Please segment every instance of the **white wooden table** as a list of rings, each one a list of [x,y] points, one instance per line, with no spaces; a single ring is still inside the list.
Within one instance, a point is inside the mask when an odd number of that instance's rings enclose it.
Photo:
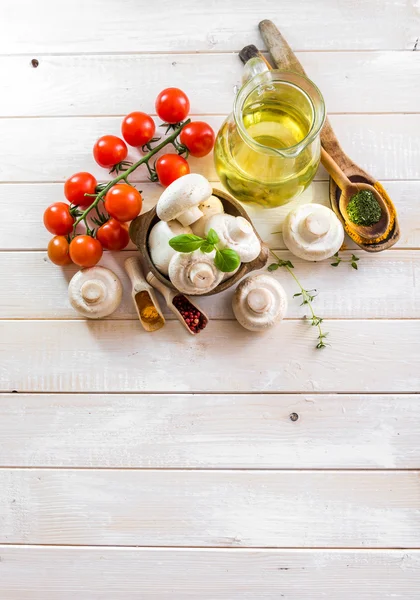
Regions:
[[[276,0],[146,1],[132,0],[2,0],[0,48],[0,278],[0,596],[1,600],[319,600],[419,599],[420,593],[420,365],[420,100],[420,8],[418,2],[390,0]],[[67,302],[67,285],[76,268],[60,269],[49,263],[45,251],[49,236],[41,224],[44,207],[63,198],[63,180],[80,169],[104,176],[91,157],[93,140],[105,133],[118,134],[122,115],[133,110],[153,111],[154,98],[162,88],[175,84],[189,93],[193,112],[218,127],[232,106],[234,86],[240,82],[241,66],[237,53],[247,42],[263,47],[256,27],[262,18],[272,18],[295,49],[306,70],[323,91],[332,123],[347,153],[384,183],[398,207],[403,235],[397,247],[374,257],[361,252],[358,273],[348,265],[308,264],[292,259],[305,286],[320,290],[315,305],[330,334],[331,348],[314,350],[315,335],[297,301],[291,299],[288,320],[262,337],[245,332],[232,318],[229,294],[202,301],[213,322],[198,338],[190,339],[173,320],[160,332],[148,336],[137,324],[122,263],[134,250],[105,256],[101,263],[120,275],[125,287],[123,304],[111,318],[97,322],[81,321]],[[290,258],[278,233],[282,211],[252,213],[262,237],[284,257]],[[304,199],[327,203],[327,176],[321,168]],[[138,175],[148,208],[156,201],[160,188]],[[191,162],[192,168],[217,181],[211,157]],[[276,271],[291,296],[296,290],[288,273]]]

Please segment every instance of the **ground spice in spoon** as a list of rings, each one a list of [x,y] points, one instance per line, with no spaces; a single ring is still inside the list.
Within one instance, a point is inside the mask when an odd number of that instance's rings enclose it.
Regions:
[[[198,333],[207,326],[207,319],[203,313],[197,308],[184,296],[180,294],[174,297],[172,302],[179,312],[190,330],[194,333]]]
[[[357,225],[364,226],[370,226],[375,224],[380,220],[382,213],[381,207],[380,206],[372,192],[368,190],[362,190],[353,196],[347,206],[347,211],[350,221]]]

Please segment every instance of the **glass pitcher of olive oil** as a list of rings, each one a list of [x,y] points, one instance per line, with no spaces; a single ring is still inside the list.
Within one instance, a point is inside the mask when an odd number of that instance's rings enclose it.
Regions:
[[[308,187],[314,177],[320,161],[320,131],[325,119],[325,105],[320,91],[309,79],[297,73],[269,70],[260,58],[252,58],[245,66],[245,76],[247,80],[236,96],[233,112],[223,124],[217,136],[214,152],[216,169],[220,180],[233,196],[245,203],[255,202],[267,209],[285,204]]]

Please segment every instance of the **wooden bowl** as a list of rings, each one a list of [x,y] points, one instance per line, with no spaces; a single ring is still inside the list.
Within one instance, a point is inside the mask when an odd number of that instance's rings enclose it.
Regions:
[[[209,296],[222,292],[237,284],[243,277],[252,271],[260,269],[264,267],[268,261],[269,251],[267,247],[262,241],[255,229],[250,218],[245,210],[239,203],[226,193],[217,189],[213,189],[213,195],[217,196],[222,202],[226,213],[235,216],[241,216],[248,220],[252,225],[257,236],[261,243],[261,251],[258,257],[250,263],[242,263],[238,271],[231,277],[223,281],[215,288],[209,292],[200,295]],[[150,230],[159,220],[156,213],[156,206],[154,208],[136,218],[131,224],[129,230],[130,238],[139,250],[146,264],[147,272],[151,272],[166,286],[176,291],[176,289],[172,282],[157,269],[151,260],[148,245],[148,239]]]

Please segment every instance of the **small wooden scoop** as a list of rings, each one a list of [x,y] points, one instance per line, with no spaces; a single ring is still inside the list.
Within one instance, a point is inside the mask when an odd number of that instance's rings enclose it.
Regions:
[[[125,269],[132,283],[132,296],[139,319],[144,329],[149,332],[155,331],[163,327],[165,323],[165,319],[160,308],[155,291],[152,286],[147,283],[142,272],[139,260],[135,257],[131,257],[125,260]],[[156,310],[157,316],[155,314]]]
[[[346,232],[358,246],[369,252],[377,252],[391,247],[399,240],[400,232],[395,206],[380,183],[351,160],[342,149],[327,118],[321,132],[321,143],[326,152],[322,156],[322,162],[332,177],[330,181],[330,200],[332,209],[344,224]],[[342,194],[339,183],[334,179],[327,165],[332,163],[325,163],[326,153],[346,177],[350,184],[357,185],[356,191],[364,189],[368,189],[374,193],[377,200],[381,199],[382,217],[376,225],[367,228],[358,226],[347,219],[347,213],[344,209],[348,203],[345,198],[341,203]],[[263,39],[277,68],[286,71],[293,71],[305,75],[305,71],[283,36],[271,20],[264,20],[259,23],[259,28]],[[374,230],[376,235],[372,238]],[[387,210],[383,210],[385,205]]]
[[[349,228],[352,228],[360,236],[367,239],[374,239],[380,237],[390,227],[390,216],[388,207],[382,196],[379,193],[372,185],[365,183],[353,183],[345,174],[329,154],[322,147],[321,152],[321,160],[323,165],[336,184],[340,187],[341,193],[339,200],[339,206],[342,217],[346,222]],[[377,201],[380,206],[382,214],[378,222],[370,226],[365,226],[357,225],[350,220],[347,211],[347,207],[352,197],[362,190],[370,191]]]
[[[192,302],[190,298],[182,294],[167,287],[150,272],[146,276],[147,281],[162,294],[168,307],[190,334],[195,335],[201,331],[208,324],[208,317],[197,305]],[[184,303],[185,301],[193,308],[202,315],[199,319],[198,327],[193,323],[188,323],[177,307],[176,304]]]

